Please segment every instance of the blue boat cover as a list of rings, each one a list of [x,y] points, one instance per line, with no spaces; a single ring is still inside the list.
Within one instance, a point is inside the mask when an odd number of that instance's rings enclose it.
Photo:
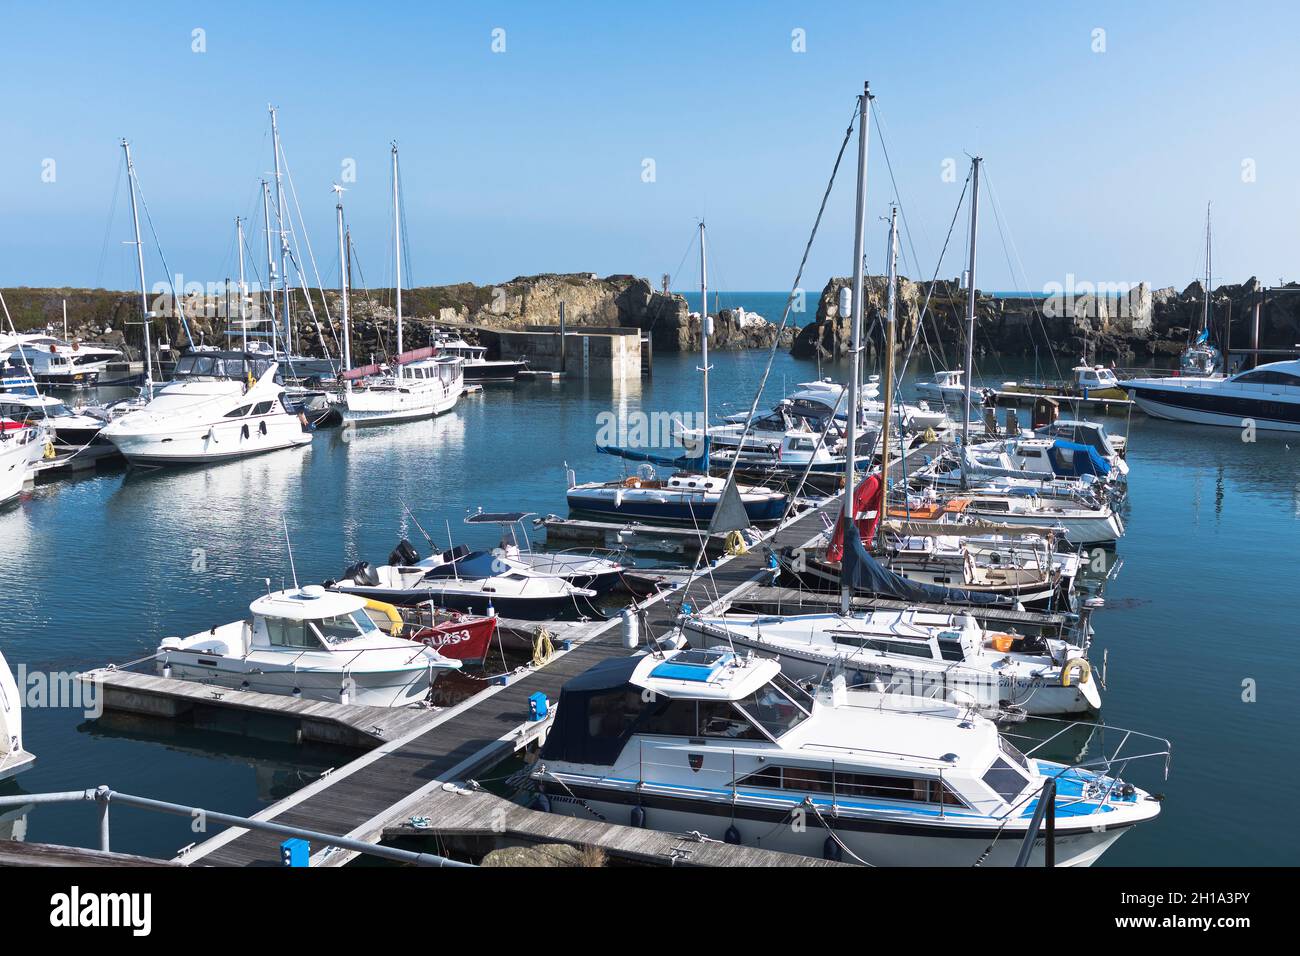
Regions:
[[[705,437],[703,454],[696,456],[685,455],[674,457],[653,454],[649,452],[623,448],[616,446],[606,446],[596,445],[597,452],[635,461],[640,461],[702,474],[707,472],[709,456],[708,451],[709,439]]]
[[[861,592],[898,600],[931,603],[978,605],[1010,605],[1012,600],[997,595],[912,581],[881,565],[868,553],[859,534],[847,532],[841,567],[841,584]]]
[[[480,579],[493,577],[505,572],[508,568],[493,553],[486,551],[477,551],[433,568],[425,575],[425,579],[458,577],[469,579]]]
[[[1058,439],[1048,454],[1054,473],[1063,477],[1078,477],[1089,475],[1100,477],[1106,477],[1111,469],[1110,464],[1089,445]]]

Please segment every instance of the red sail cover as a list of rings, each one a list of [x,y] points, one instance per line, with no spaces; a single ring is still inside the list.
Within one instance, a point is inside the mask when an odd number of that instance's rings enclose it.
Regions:
[[[371,364],[366,366],[353,369],[346,371],[342,374],[342,378],[346,380],[355,380],[379,373],[383,368],[378,364]]]
[[[864,541],[870,541],[875,532],[876,526],[880,518],[880,502],[882,486],[879,475],[874,473],[866,476],[855,489],[853,497],[854,520],[865,511],[872,509],[873,513],[868,522],[857,524],[860,533]],[[842,561],[843,551],[844,518],[842,508],[831,540],[827,550],[827,559],[832,562]]]
[[[433,356],[436,350],[431,346],[427,346],[422,348],[408,351],[397,356],[393,363],[395,365],[402,365],[406,364]]]

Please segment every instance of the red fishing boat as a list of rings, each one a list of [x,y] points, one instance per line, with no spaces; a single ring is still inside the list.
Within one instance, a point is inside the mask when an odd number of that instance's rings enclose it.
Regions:
[[[437,607],[430,603],[400,608],[388,603],[371,600],[367,602],[367,613],[382,627],[411,640],[427,644],[443,656],[470,663],[483,661],[490,650],[497,623],[496,617],[468,614]]]

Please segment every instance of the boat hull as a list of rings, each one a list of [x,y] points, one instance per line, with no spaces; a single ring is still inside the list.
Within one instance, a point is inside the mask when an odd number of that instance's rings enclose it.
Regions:
[[[552,812],[587,820],[595,819],[593,810],[609,823],[634,826],[634,814],[646,828],[681,833],[696,831],[715,840],[724,840],[733,826],[742,845],[824,859],[831,838],[828,824],[848,852],[842,852],[841,861],[879,866],[1013,867],[1019,854],[1028,818],[1014,820],[998,834],[998,825],[964,826],[954,821],[906,822],[891,814],[889,819],[862,819],[834,813],[829,800],[818,800],[820,813],[806,812],[803,826],[790,825],[800,803],[792,798],[785,807],[755,806],[731,802],[729,793],[674,787],[685,795],[675,796],[583,786],[567,780],[564,787],[546,786]],[[1069,825],[1057,819],[1054,862],[1058,866],[1090,866],[1135,822],[1105,827]],[[1044,866],[1045,839],[1039,838],[1031,854],[1030,866]]]
[[[577,613],[575,602],[585,603],[583,596],[549,594],[523,597],[471,591],[431,588],[402,589],[345,584],[334,584],[335,590],[401,606],[413,606],[431,602],[436,606],[471,614],[485,615],[490,604],[495,612],[503,616],[529,620],[543,620]]]
[[[1161,419],[1244,430],[1249,419],[1257,430],[1295,433],[1300,431],[1300,403],[1282,402],[1265,402],[1259,400],[1212,396],[1187,390],[1163,389],[1129,386],[1129,394],[1140,409],[1149,416]]]
[[[411,639],[423,643],[437,651],[442,656],[468,663],[476,663],[484,660],[490,648],[497,623],[495,618],[480,617],[459,621],[449,621],[417,631],[409,635]]]
[[[144,466],[185,465],[220,462],[309,444],[313,438],[310,433],[304,432],[297,418],[282,416],[277,420],[265,419],[265,432],[258,421],[229,420],[166,432],[141,433],[114,431],[103,436],[115,445],[130,464]]]
[[[684,523],[706,524],[713,518],[720,495],[705,496],[671,493],[640,493],[638,489],[630,489],[620,496],[604,488],[590,489],[571,489],[566,497],[570,511],[623,520],[638,519]],[[784,513],[786,504],[784,497],[776,496],[743,501],[748,518],[755,523],[767,523],[779,521]]]
[[[363,706],[400,707],[416,704],[425,699],[431,686],[431,673],[428,667],[358,672],[345,675],[341,671],[301,669],[278,667],[261,662],[244,666],[242,661],[174,650],[167,653],[158,661],[158,672],[163,675],[167,669],[173,678],[252,692],[289,696],[299,696],[303,699]]]

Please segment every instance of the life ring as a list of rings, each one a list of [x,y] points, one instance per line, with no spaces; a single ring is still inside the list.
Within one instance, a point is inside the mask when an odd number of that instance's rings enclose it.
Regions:
[[[390,633],[396,637],[400,637],[404,624],[403,619],[395,606],[389,603],[373,600],[366,600],[365,607],[369,610],[374,610],[385,615],[391,624]]]
[[[1077,667],[1079,671],[1078,685],[1082,685],[1090,679],[1090,664],[1087,659],[1080,657],[1068,659],[1061,671],[1061,687],[1070,687],[1070,673]]]

